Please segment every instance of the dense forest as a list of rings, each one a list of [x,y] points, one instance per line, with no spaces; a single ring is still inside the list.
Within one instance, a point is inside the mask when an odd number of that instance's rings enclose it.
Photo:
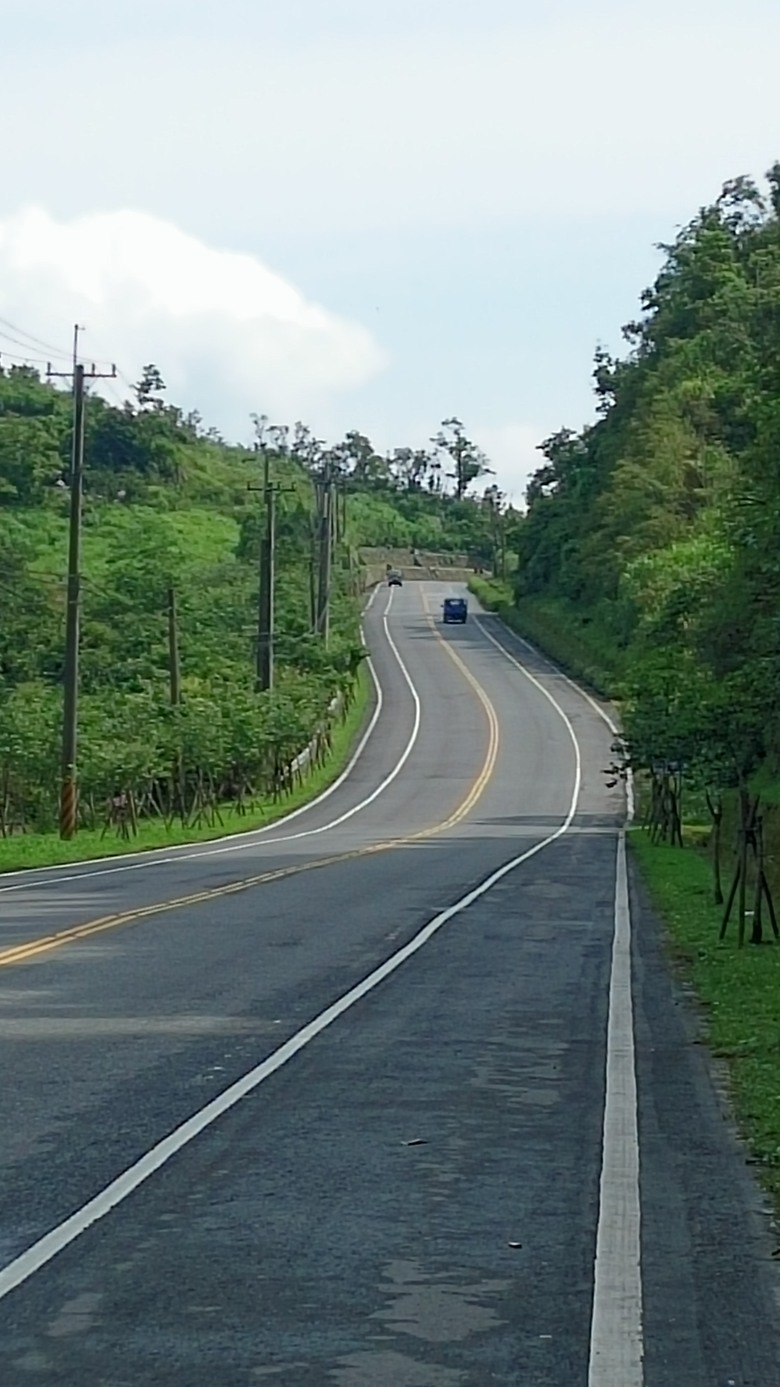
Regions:
[[[124,405],[112,405],[96,393],[88,397],[85,427],[79,733],[80,825],[100,826],[112,796],[130,796],[136,812],[192,820],[214,815],[225,796],[240,806],[256,794],[285,792],[295,756],[317,735],[327,747],[333,697],[349,703],[363,653],[359,628],[362,545],[467,553],[476,564],[491,564],[505,507],[483,456],[457,419],[445,420],[426,449],[399,448],[385,457],[357,430],[328,448],[304,425],[274,426],[262,415],[254,417],[254,445],[231,447],[197,417],[169,405],[160,371],[150,365]],[[28,364],[0,366],[0,587],[4,613],[0,628],[0,836],[53,827],[57,821],[61,735],[67,533],[73,424],[70,392],[46,381]],[[276,498],[276,675],[272,691],[257,692],[255,680],[260,535],[264,526],[263,461],[268,455]],[[318,489],[326,475],[333,483],[329,636],[317,629]],[[485,494],[477,501],[471,493],[481,479]]]
[[[680,840],[680,795],[684,782],[706,799],[717,827],[724,791],[737,790],[741,808],[742,850],[760,850],[755,831],[760,819],[755,787],[780,756],[780,246],[780,163],[769,171],[765,190],[746,177],[735,179],[667,245],[656,282],[642,296],[639,317],[623,329],[628,351],[619,359],[599,350],[595,360],[596,421],[578,433],[564,428],[542,444],[544,461],[528,484],[526,515],[519,530],[515,607],[563,660],[622,700],[626,741],[618,757],[618,772],[629,764],[650,776],[652,829],[670,842]]]

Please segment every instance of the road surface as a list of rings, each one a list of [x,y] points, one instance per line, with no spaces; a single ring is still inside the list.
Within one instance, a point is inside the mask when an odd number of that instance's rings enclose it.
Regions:
[[[657,929],[635,883],[626,889],[623,793],[604,778],[612,735],[604,712],[488,615],[446,628],[436,621],[447,584],[415,583],[377,591],[365,618],[376,683],[372,720],[347,776],[315,804],[264,831],[218,843],[0,878],[0,1384],[4,1387],[488,1387],[778,1387],[777,1282],[768,1217],[722,1112],[702,1047],[693,1047],[691,1015],[667,975]]]

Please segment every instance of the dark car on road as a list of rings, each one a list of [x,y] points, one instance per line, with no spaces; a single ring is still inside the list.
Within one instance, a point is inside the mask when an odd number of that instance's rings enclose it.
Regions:
[[[402,586],[403,582],[402,575],[396,571],[392,571],[388,573],[387,580],[388,586]]]
[[[467,614],[468,608],[466,598],[445,598],[442,605],[443,609],[443,623],[457,622],[465,623],[467,619]]]

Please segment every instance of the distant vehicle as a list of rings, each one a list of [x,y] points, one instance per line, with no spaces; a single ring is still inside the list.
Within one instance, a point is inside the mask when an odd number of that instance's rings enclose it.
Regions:
[[[452,597],[444,599],[443,606],[443,623],[455,622],[466,623],[468,607],[466,598],[456,598]]]
[[[393,571],[388,574],[388,586],[396,586],[401,587],[403,583],[402,575],[396,571]]]

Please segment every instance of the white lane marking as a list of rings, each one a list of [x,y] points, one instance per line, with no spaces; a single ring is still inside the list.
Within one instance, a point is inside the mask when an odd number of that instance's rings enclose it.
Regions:
[[[525,648],[549,667],[557,677],[561,679],[588,703],[615,736],[620,735],[620,730],[618,726],[606,711],[585,689],[581,687],[530,642],[521,636],[505,623],[501,622],[502,628],[510,638]],[[626,780],[627,821],[632,823],[635,810],[635,801],[632,771],[628,770]],[[485,635],[489,634],[479,621],[477,623]],[[499,642],[493,641],[503,650]],[[480,613],[485,616],[490,613]]]
[[[600,1188],[600,1204],[596,1250],[588,1387],[643,1387],[642,1277],[641,1272],[641,1212],[639,1188],[639,1150],[636,1077],[633,1023],[630,910],[627,883],[625,833],[618,835],[616,882],[615,921],[610,986],[606,1070],[606,1090],[603,1126],[603,1159]]]
[[[339,826],[374,802],[379,795],[396,779],[408,759],[418,738],[421,722],[421,704],[419,696],[405,663],[390,633],[388,622],[388,618],[395,589],[391,589],[387,606],[382,618],[385,636],[389,646],[398,664],[413,700],[414,714],[412,731],[403,753],[390,772],[370,794],[346,812],[326,824],[310,830],[304,830],[294,834],[266,839],[263,845],[282,843],[317,835]]]
[[[630,910],[627,881],[625,830],[618,834],[615,894],[615,919],[611,962],[606,1054],[605,1103],[602,1142],[602,1164],[594,1278],[588,1387],[643,1387],[642,1275],[641,1270],[641,1205],[639,1183],[639,1144],[637,1091],[633,1017]],[[609,715],[583,690],[553,666],[571,688],[586,700],[614,732],[618,731]],[[477,621],[480,631],[522,672],[541,687],[523,666]],[[627,783],[627,818],[634,816],[633,786],[630,777]]]
[[[82,1233],[130,1196],[136,1189],[202,1132],[288,1062],[318,1035],[405,963],[454,917],[463,912],[507,875],[565,834],[571,825],[577,808],[581,783],[581,753],[571,722],[554,697],[529,675],[529,679],[543,692],[563,721],[571,738],[575,756],[574,780],[569,808],[564,820],[555,832],[504,864],[453,904],[438,914],[409,942],[300,1030],[272,1054],[172,1132],[79,1209],[0,1270],[0,1299],[25,1282],[79,1237]]]
[[[523,666],[479,621],[474,621],[477,627],[486,639],[490,641],[503,655],[545,698],[553,707],[563,721],[567,729],[575,750],[578,782],[581,777],[581,752],[572,723],[565,712],[552,693]]]
[[[263,836],[299,817],[327,799],[346,781],[360,758],[381,714],[384,700],[374,665],[369,657],[368,663],[377,696],[376,706],[368,727],[347,766],[333,784],[314,800],[265,828],[214,840],[202,849],[187,851],[185,845],[180,849],[173,848],[164,858],[151,853],[129,854],[94,860],[117,862],[121,864],[84,871],[62,871],[62,864],[57,868],[30,869],[1,874],[0,881],[22,875],[28,878],[34,871],[35,877],[10,886],[0,885],[0,895],[46,887],[57,884],[101,877],[245,851],[255,846],[264,847],[318,835],[337,827],[367,807],[393,782],[404,766],[418,737],[421,718],[420,700],[408,670],[389,631],[388,618],[394,593],[391,588],[382,621],[385,636],[412,696],[414,711],[412,732],[403,753],[390,772],[373,792],[344,814],[316,828],[274,837]],[[60,869],[61,876],[43,875]],[[127,856],[141,860],[127,861]]]

